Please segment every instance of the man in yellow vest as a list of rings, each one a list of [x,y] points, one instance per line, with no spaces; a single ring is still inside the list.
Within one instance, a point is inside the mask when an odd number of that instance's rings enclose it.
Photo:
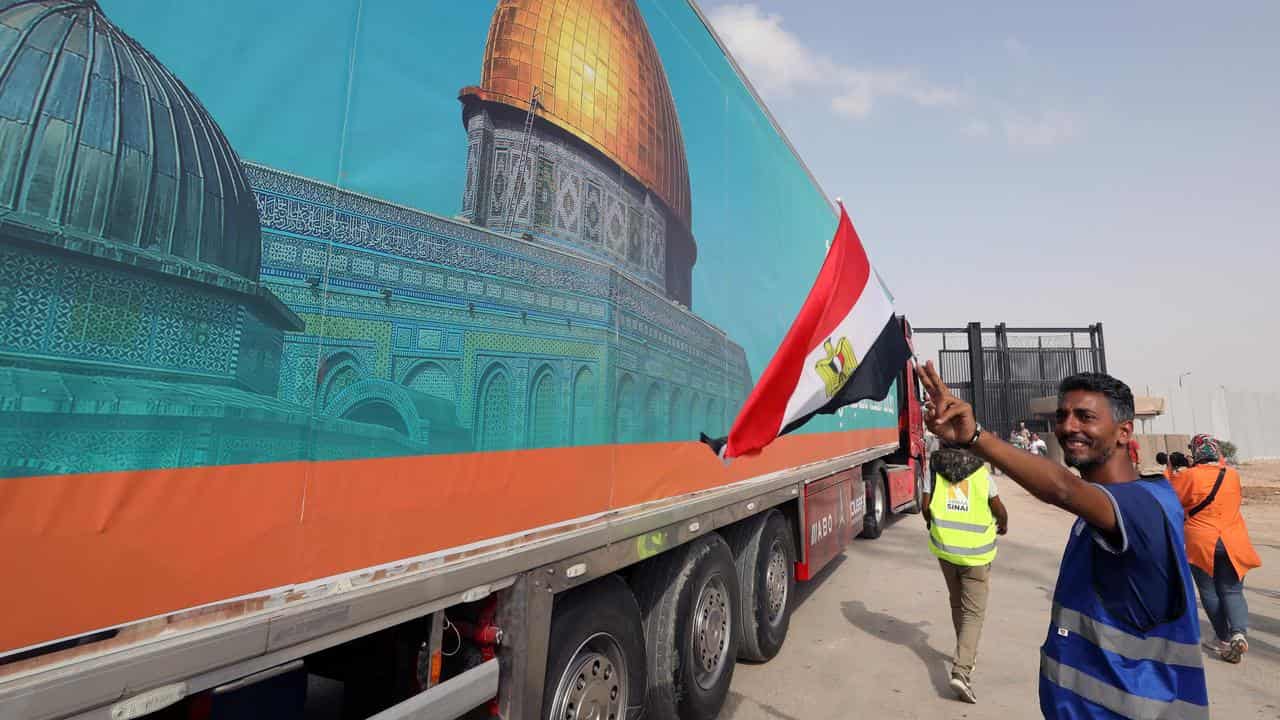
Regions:
[[[957,640],[950,685],[960,699],[970,703],[977,702],[970,677],[974,668],[988,595],[991,564],[996,554],[996,535],[1007,533],[1008,512],[998,495],[995,481],[982,460],[963,450],[943,448],[930,456],[931,479],[923,495],[923,514],[929,531],[930,549],[938,558],[949,592],[952,618]]]

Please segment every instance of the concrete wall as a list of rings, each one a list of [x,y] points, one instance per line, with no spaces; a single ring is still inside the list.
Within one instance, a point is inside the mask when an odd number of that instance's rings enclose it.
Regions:
[[[1280,393],[1228,389],[1222,386],[1211,388],[1189,383],[1181,389],[1176,385],[1166,387],[1144,386],[1152,393],[1165,396],[1169,401],[1165,414],[1146,423],[1138,423],[1138,427],[1154,434],[1174,432],[1190,436],[1196,433],[1207,433],[1236,444],[1240,461],[1280,458],[1280,424],[1275,419],[1280,417]]]
[[[1160,452],[1170,453],[1179,451],[1190,456],[1188,445],[1190,441],[1190,436],[1181,434],[1148,434],[1135,436],[1140,448],[1140,466],[1144,471],[1157,472],[1161,470],[1155,459],[1156,454]]]
[[[1190,440],[1189,436],[1177,434],[1168,435],[1162,434],[1135,435],[1139,445],[1140,466],[1144,472],[1158,472],[1162,469],[1155,461],[1156,453],[1163,452],[1181,451],[1188,454],[1187,446]],[[1062,449],[1055,436],[1051,434],[1042,434],[1041,437],[1046,441],[1049,451],[1048,457],[1060,463],[1064,461]]]

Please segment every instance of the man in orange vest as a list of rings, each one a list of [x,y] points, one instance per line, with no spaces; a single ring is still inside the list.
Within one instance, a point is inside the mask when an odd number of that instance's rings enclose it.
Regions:
[[[1217,643],[1208,643],[1226,662],[1239,663],[1247,650],[1248,605],[1243,593],[1243,578],[1248,571],[1262,564],[1251,543],[1245,522],[1240,510],[1242,493],[1240,478],[1236,470],[1225,463],[1218,441],[1207,435],[1194,436],[1191,445],[1195,465],[1173,475],[1171,482],[1185,511],[1185,531],[1187,555],[1203,606],[1217,635]]]

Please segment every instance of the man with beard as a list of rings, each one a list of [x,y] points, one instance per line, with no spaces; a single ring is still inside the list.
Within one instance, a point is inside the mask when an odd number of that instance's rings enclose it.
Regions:
[[[1163,476],[1139,477],[1128,456],[1128,443],[1133,434],[1134,400],[1129,386],[1105,374],[1085,373],[1066,378],[1060,385],[1055,430],[1067,464],[1079,472],[1079,476],[1045,458],[1019,451],[981,428],[970,405],[951,394],[930,361],[919,374],[929,397],[925,414],[928,427],[947,445],[964,448],[995,466],[1038,499],[1078,516],[1061,561],[1046,641],[1041,649],[1040,706],[1045,718],[1208,718],[1208,703],[1193,585],[1185,554],[1182,509],[1177,495]]]

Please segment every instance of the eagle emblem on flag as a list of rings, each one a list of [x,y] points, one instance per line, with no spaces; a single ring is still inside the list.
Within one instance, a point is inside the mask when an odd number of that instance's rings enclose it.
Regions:
[[[831,339],[824,340],[823,347],[826,356],[815,363],[815,369],[824,382],[827,397],[833,397],[847,381],[857,366],[857,362],[850,342],[847,337],[841,337],[834,345]]]
[[[756,384],[752,388],[724,438],[713,438],[700,433],[700,440],[724,461],[758,453],[778,438],[800,428],[817,415],[830,415],[861,401],[886,398],[896,379],[911,371],[908,362],[912,356],[906,323],[894,311],[892,299],[873,268],[847,214],[841,205],[839,224],[819,273],[800,310]]]

